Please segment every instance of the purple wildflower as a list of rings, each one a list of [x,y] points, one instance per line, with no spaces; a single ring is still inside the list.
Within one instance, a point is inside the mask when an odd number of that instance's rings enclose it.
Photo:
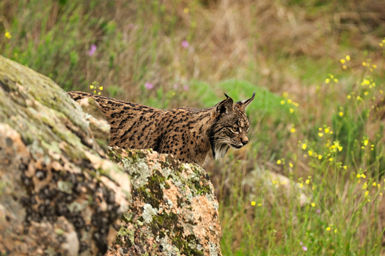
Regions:
[[[147,82],[145,84],[145,88],[149,90],[153,88],[155,86],[151,83]]]
[[[91,56],[93,56],[96,50],[97,50],[97,46],[94,44],[92,44],[89,51],[88,50],[88,55]]]
[[[186,92],[187,91],[189,90],[189,86],[188,85],[184,85],[183,88]]]
[[[322,212],[320,211],[322,210],[318,209],[316,210],[317,214],[320,214]]]
[[[303,245],[302,241],[300,241],[300,245]]]
[[[188,48],[189,46],[189,45],[188,41],[184,40],[183,42],[182,40],[181,46],[184,48]]]
[[[307,247],[306,246],[302,246],[302,250],[305,251],[307,251]]]
[[[173,87],[174,89],[178,89],[179,87],[179,85],[178,84],[174,84]]]

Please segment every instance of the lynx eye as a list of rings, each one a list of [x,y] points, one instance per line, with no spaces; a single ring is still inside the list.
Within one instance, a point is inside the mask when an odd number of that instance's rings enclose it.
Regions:
[[[232,127],[232,131],[234,132],[238,132],[238,127]]]

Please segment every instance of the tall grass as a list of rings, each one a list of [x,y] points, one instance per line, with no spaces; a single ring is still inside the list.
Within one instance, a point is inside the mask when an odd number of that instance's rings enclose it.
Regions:
[[[224,160],[210,162],[205,168],[210,172],[220,204],[220,215],[223,234],[222,249],[224,255],[378,255],[385,253],[382,246],[385,217],[384,184],[384,67],[383,14],[381,1],[359,1],[353,4],[348,1],[264,1],[187,1],[181,0],[159,1],[95,1],[56,1],[40,0],[20,1],[2,0],[0,4],[0,48],[3,55],[51,77],[66,90],[92,91],[103,85],[102,94],[163,108],[183,106],[202,107],[211,106],[222,99],[225,91],[237,101],[250,97],[253,91],[257,92],[256,98],[247,110],[252,126],[249,133],[251,144],[238,151],[231,150]],[[288,180],[278,179],[273,173],[284,175]]]

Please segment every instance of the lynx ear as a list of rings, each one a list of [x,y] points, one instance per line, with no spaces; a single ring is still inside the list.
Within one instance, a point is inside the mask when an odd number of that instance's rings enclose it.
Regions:
[[[212,117],[215,118],[221,115],[225,115],[233,112],[233,107],[234,103],[232,98],[225,94],[225,95],[227,98],[219,103],[213,108],[212,113]]]
[[[253,101],[255,96],[255,92],[254,92],[251,98],[246,100],[236,102],[234,105],[242,111],[244,112],[247,106]]]

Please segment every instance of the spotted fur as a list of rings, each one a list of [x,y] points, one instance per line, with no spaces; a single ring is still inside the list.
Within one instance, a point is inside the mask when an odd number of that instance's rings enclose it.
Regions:
[[[254,99],[255,93],[250,99],[234,103],[231,97],[227,96],[224,100],[212,107],[204,109],[181,108],[168,110],[164,110],[133,103],[90,94],[83,92],[74,91],[68,93],[75,101],[84,98],[92,98],[98,102],[107,119],[111,126],[110,146],[118,146],[124,148],[129,148],[144,149],[151,148],[160,153],[166,153],[171,154],[183,162],[192,163],[203,164],[210,151],[216,159],[224,156],[230,147],[240,148],[248,143],[247,133],[249,129],[249,122],[245,112],[245,107]]]

